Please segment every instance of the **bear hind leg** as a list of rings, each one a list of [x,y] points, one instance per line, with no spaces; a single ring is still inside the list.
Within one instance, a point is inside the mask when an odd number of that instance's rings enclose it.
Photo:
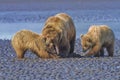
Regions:
[[[113,57],[114,50],[114,46],[113,45],[109,45],[111,46],[107,47],[108,56]]]
[[[21,49],[16,49],[15,52],[16,50],[17,58],[20,59],[24,58],[24,55],[25,51]]]

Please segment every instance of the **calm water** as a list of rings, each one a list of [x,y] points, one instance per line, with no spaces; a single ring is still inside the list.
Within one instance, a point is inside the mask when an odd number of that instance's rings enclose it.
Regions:
[[[0,23],[0,39],[11,39],[12,37],[16,32],[20,30],[25,29],[31,30],[38,33],[41,33],[42,28],[44,24],[45,23],[35,23],[29,22],[31,23]],[[90,25],[97,24],[105,24],[111,27],[112,30],[114,31],[116,38],[120,39],[120,26],[119,28],[120,22],[109,22],[95,23],[89,23],[83,22],[79,23],[77,22],[75,23],[77,34],[77,38],[79,38],[80,34],[82,34],[86,33]]]
[[[32,30],[33,31],[39,33],[41,32],[42,24],[40,23],[0,23],[0,26],[3,26],[1,27],[0,28],[0,39],[11,39],[14,34],[18,31],[24,29]]]

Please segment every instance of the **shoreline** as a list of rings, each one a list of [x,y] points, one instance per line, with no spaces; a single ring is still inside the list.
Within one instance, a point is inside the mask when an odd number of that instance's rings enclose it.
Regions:
[[[80,38],[76,38],[75,42],[75,46],[74,44],[75,48],[74,52],[78,54],[83,54],[81,53],[82,51],[82,46],[81,48]],[[5,47],[6,44],[7,46],[8,44],[7,48],[10,47],[9,49],[12,49],[13,50],[11,43],[11,39],[0,39],[0,48]],[[120,48],[120,39],[115,38],[115,48],[114,46],[115,50],[115,56],[119,55],[120,57],[120,54],[117,53],[120,52],[120,50],[117,48]],[[107,56],[108,55],[105,49],[105,56]],[[2,43],[5,43],[5,46],[4,44]],[[13,52],[15,53],[14,50]],[[116,50],[117,50],[117,51],[116,52]],[[1,53],[0,52],[0,54],[1,54]],[[29,55],[30,55],[30,54],[29,53]],[[34,55],[35,55],[35,54],[34,53]]]

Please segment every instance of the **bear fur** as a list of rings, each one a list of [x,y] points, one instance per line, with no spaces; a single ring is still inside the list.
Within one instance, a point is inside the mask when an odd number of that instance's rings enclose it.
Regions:
[[[22,30],[18,32],[13,36],[13,37],[11,41],[13,47],[16,53],[18,58],[20,59],[24,58],[25,51],[26,52],[29,48],[32,52],[37,53],[35,54],[42,58],[58,58],[58,56],[56,54],[48,53],[47,50],[45,43],[45,42],[42,37],[42,35],[40,35],[31,31],[27,30]]]
[[[112,57],[114,52],[114,47],[115,37],[113,31],[106,25],[93,25],[91,26],[90,27],[87,33],[83,35],[82,33],[81,38],[81,43],[83,50],[83,52],[88,52],[84,55],[87,56],[96,56],[94,57],[104,56],[104,49],[105,47],[108,53],[108,55]]]
[[[58,55],[65,57],[69,55],[71,53],[73,53],[74,49],[75,40],[76,36],[76,31],[75,26],[72,19],[68,14],[64,13],[61,13],[57,14],[48,18],[46,21],[44,26],[42,30],[42,35],[45,37],[46,43],[49,49],[50,44],[52,44],[57,48],[55,48],[57,52]]]

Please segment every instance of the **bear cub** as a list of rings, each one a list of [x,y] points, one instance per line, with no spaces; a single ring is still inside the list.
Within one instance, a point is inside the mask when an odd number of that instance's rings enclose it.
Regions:
[[[105,47],[107,51],[109,56],[112,57],[114,52],[114,48],[115,36],[113,31],[106,25],[94,25],[90,26],[90,27],[87,33],[86,34],[82,34],[81,37],[81,43],[83,51],[84,52],[86,52],[85,56],[96,56],[94,57],[104,56],[104,49]]]

